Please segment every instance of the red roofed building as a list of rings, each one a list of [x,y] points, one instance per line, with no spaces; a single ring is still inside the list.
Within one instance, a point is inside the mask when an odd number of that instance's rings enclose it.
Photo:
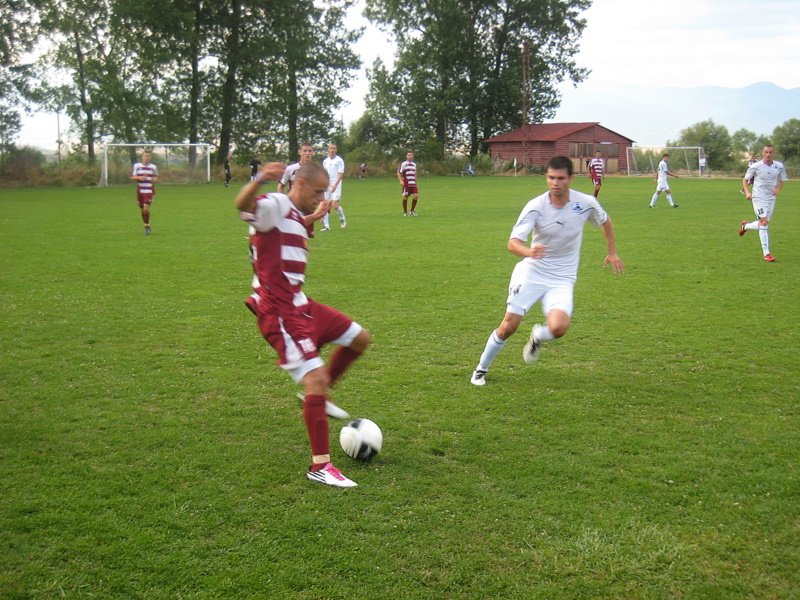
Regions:
[[[627,172],[627,153],[626,148],[632,146],[633,140],[606,128],[595,122],[583,123],[554,123],[529,125],[485,140],[489,147],[490,156],[493,160],[510,161],[517,160],[518,165],[527,167],[538,166],[544,167],[552,156],[563,155],[572,158],[575,173],[587,173],[587,160],[594,157],[595,150],[599,150],[606,163],[606,173]]]

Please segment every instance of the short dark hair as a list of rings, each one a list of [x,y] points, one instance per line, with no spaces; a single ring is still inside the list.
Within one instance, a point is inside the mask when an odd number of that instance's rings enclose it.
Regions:
[[[569,176],[573,176],[573,163],[571,159],[565,156],[559,155],[552,157],[548,162],[545,169],[562,170],[567,170]]]
[[[669,157],[669,153],[664,153],[662,156],[662,158],[667,157]]]

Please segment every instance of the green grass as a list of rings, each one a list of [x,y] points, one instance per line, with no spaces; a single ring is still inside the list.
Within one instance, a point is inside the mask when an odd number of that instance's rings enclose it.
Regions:
[[[0,373],[0,598],[795,598],[800,596],[800,335],[800,185],[790,181],[779,199],[771,230],[775,264],[763,263],[756,235],[736,236],[738,222],[753,215],[735,180],[674,180],[678,210],[646,208],[654,186],[649,179],[608,178],[600,198],[614,220],[626,274],[618,277],[600,267],[606,249],[600,230],[586,230],[572,329],[566,337],[548,345],[532,368],[521,361],[524,332],[512,338],[481,389],[468,382],[489,333],[500,322],[513,258],[505,249],[508,234],[524,202],[545,189],[538,178],[436,178],[422,180],[418,219],[402,218],[396,181],[346,181],[344,195],[349,225],[313,239],[307,292],[345,311],[371,331],[375,344],[336,389],[334,399],[354,415],[370,417],[384,428],[385,450],[372,464],[353,463],[337,447],[339,423],[331,424],[335,460],[360,486],[343,492],[305,481],[309,450],[293,384],[279,368],[242,303],[250,287],[244,227],[232,209],[234,192],[220,186],[162,187],[153,207],[153,236],[143,237],[132,188],[0,191],[2,361]],[[538,306],[523,325],[525,332],[539,317]]]

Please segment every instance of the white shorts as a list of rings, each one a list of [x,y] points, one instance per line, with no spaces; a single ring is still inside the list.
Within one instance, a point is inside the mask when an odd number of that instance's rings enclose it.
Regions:
[[[669,185],[667,181],[658,180],[657,183],[656,192],[667,191],[669,191]]]
[[[519,262],[513,271],[509,285],[509,294],[507,300],[507,312],[524,317],[536,301],[541,301],[542,312],[545,317],[552,309],[559,309],[571,317],[573,309],[573,295],[574,281],[549,279],[537,274],[531,274],[529,265],[524,262]]]
[[[770,220],[775,206],[775,197],[773,196],[767,198],[759,197],[752,197],[752,204],[756,217],[760,219],[763,218]]]
[[[337,189],[332,192],[328,189],[325,192],[325,200],[341,201],[341,187],[337,187]]]

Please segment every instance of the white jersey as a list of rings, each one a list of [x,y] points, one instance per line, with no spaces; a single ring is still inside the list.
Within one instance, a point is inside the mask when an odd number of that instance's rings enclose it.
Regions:
[[[774,161],[769,165],[762,160],[754,163],[750,165],[745,175],[745,179],[753,181],[752,186],[752,194],[753,198],[762,199],[770,199],[774,198],[774,190],[778,183],[788,180],[787,172],[783,164],[778,161]]]
[[[663,185],[666,186],[668,178],[668,171],[669,171],[667,162],[664,160],[660,160],[658,167],[657,178],[657,182],[659,186]]]
[[[516,223],[512,229],[510,237],[526,241],[532,232],[531,246],[538,243],[545,244],[545,253],[541,259],[525,258],[520,262],[527,263],[531,272],[551,278],[576,281],[584,226],[587,220],[596,226],[604,224],[608,218],[606,213],[595,197],[570,189],[568,202],[560,208],[551,205],[548,191],[529,201],[522,210]]]
[[[331,185],[338,180],[340,174],[345,173],[345,165],[343,159],[337,155],[332,158],[326,157],[323,161],[323,167],[328,174]],[[334,194],[340,195],[341,193],[343,181],[342,180],[334,191]]]
[[[294,182],[296,175],[297,171],[303,166],[299,163],[294,163],[287,166],[279,182],[284,185],[284,193],[288,193],[292,186]]]

